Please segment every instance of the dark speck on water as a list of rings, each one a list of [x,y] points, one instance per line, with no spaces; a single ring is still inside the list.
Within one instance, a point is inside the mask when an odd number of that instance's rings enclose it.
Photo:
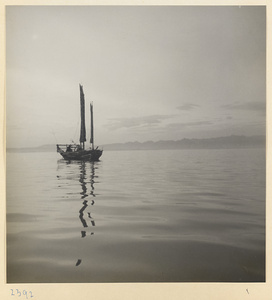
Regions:
[[[76,266],[77,266],[81,264],[81,259],[78,259],[77,264],[76,262]]]
[[[168,150],[146,151],[106,151],[99,162],[68,162],[60,159],[57,153],[44,152],[38,153],[7,153],[7,283],[140,282],[265,282],[265,149],[229,149],[225,150]]]

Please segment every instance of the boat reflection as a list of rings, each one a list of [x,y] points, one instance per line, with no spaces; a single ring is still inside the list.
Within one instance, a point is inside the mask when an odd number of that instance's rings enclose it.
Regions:
[[[95,190],[94,186],[98,177],[95,173],[99,166],[100,162],[83,161],[72,161],[58,160],[58,169],[69,166],[72,167],[72,173],[70,170],[69,176],[72,176],[72,180],[80,183],[80,191],[76,194],[80,196],[80,199],[82,204],[79,209],[79,213],[78,217],[80,221],[81,226],[80,233],[81,238],[94,235],[93,229],[88,235],[87,227],[92,228],[96,226],[95,221],[93,217],[93,211],[91,208],[94,206],[95,202],[94,198],[96,197]],[[82,262],[82,258],[78,258],[75,266],[79,266]],[[61,176],[57,175],[58,180],[61,180]]]
[[[85,210],[90,207],[89,204],[89,200],[85,199],[90,196],[94,197],[96,196],[94,190],[95,176],[95,167],[95,162],[89,162],[81,161],[79,162],[80,170],[80,176],[79,181],[81,185],[82,191],[81,193],[80,193],[82,201],[84,199],[82,203],[83,205],[79,211],[79,218],[81,222],[84,229],[89,226],[88,225],[88,224],[84,216],[85,216]],[[91,211],[87,211],[87,213],[91,226],[95,226],[95,222],[91,215]],[[86,230],[82,230],[81,233],[81,237],[84,238],[87,236]],[[88,182],[87,173],[87,167],[91,168],[90,169],[90,177]],[[82,259],[78,259],[76,263],[76,267],[80,265],[82,261]],[[91,205],[95,205],[95,201],[92,199],[90,203]],[[87,184],[90,184],[90,187],[88,192]],[[94,232],[91,232],[90,235],[94,235]]]
[[[82,191],[80,194],[81,195],[81,199],[84,199],[89,196],[94,197],[96,196],[94,192],[95,174],[95,162],[89,162],[81,161],[80,163],[79,161],[80,167],[80,177],[79,181],[81,185]],[[89,205],[89,201],[85,199],[82,203],[83,205],[79,211],[79,218],[84,228],[88,227],[88,224],[84,216],[85,215],[85,211]],[[95,226],[95,222],[91,215],[91,211],[88,211],[87,214],[90,221],[91,226]],[[88,182],[87,174],[86,169],[86,164],[88,164],[90,168],[90,181]],[[80,232],[83,238],[86,237],[86,230]],[[90,192],[88,193],[87,183],[91,184],[90,185]],[[94,205],[95,201],[92,199],[90,203],[90,205]],[[91,235],[95,234],[92,231]]]
[[[84,199],[89,196],[94,197],[95,197],[94,189],[94,185],[95,181],[94,182],[95,176],[95,163],[93,162],[89,162],[81,161],[80,164],[80,177],[79,181],[81,185],[82,191],[80,194],[81,195],[81,199]],[[84,216],[85,215],[85,211],[89,205],[89,201],[85,199],[82,203],[83,205],[79,211],[79,218],[84,228],[88,227],[87,221],[86,220]],[[90,221],[91,226],[95,226],[95,222],[92,216],[90,211],[88,211],[87,214]],[[86,164],[88,163],[90,167],[90,181],[88,182],[87,174],[86,169]],[[82,237],[86,237],[86,231],[85,230],[80,232]],[[91,184],[90,185],[90,191],[88,195],[87,183]],[[95,205],[95,201],[93,199],[90,203],[91,205]],[[91,236],[95,233],[91,232]]]

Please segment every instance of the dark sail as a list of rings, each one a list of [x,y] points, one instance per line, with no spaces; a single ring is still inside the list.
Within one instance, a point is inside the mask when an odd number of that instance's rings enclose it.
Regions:
[[[86,141],[86,136],[85,119],[85,101],[84,97],[83,88],[81,84],[80,86],[80,99],[81,115],[81,123],[80,138],[80,142],[83,143]]]
[[[94,132],[93,128],[94,130],[93,126],[94,128],[93,123],[93,106],[91,102],[90,104],[90,110],[91,126],[90,138],[90,142],[92,145],[92,150],[94,147]]]

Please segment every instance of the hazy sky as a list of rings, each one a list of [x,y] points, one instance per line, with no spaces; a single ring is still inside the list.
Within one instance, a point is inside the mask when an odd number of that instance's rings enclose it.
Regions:
[[[118,142],[177,139],[188,138],[205,138],[238,134],[249,135],[265,134],[265,96],[266,14],[265,7],[186,7],[178,6],[172,7],[76,6],[9,6],[6,11],[7,29],[7,147],[24,147],[55,143],[68,143],[73,139],[77,142],[79,138],[80,119],[79,96],[79,82],[83,85],[87,106],[86,112],[87,136],[89,136],[89,102],[94,101],[95,133],[95,141],[97,145]]]

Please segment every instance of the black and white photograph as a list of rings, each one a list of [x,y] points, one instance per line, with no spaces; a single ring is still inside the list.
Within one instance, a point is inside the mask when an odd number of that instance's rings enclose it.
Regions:
[[[7,5],[5,9],[6,47],[6,284],[111,283],[266,283],[266,254],[266,68],[267,8],[261,5],[200,6],[150,5],[83,5],[63,6]],[[25,289],[25,296],[31,297],[31,291]]]

